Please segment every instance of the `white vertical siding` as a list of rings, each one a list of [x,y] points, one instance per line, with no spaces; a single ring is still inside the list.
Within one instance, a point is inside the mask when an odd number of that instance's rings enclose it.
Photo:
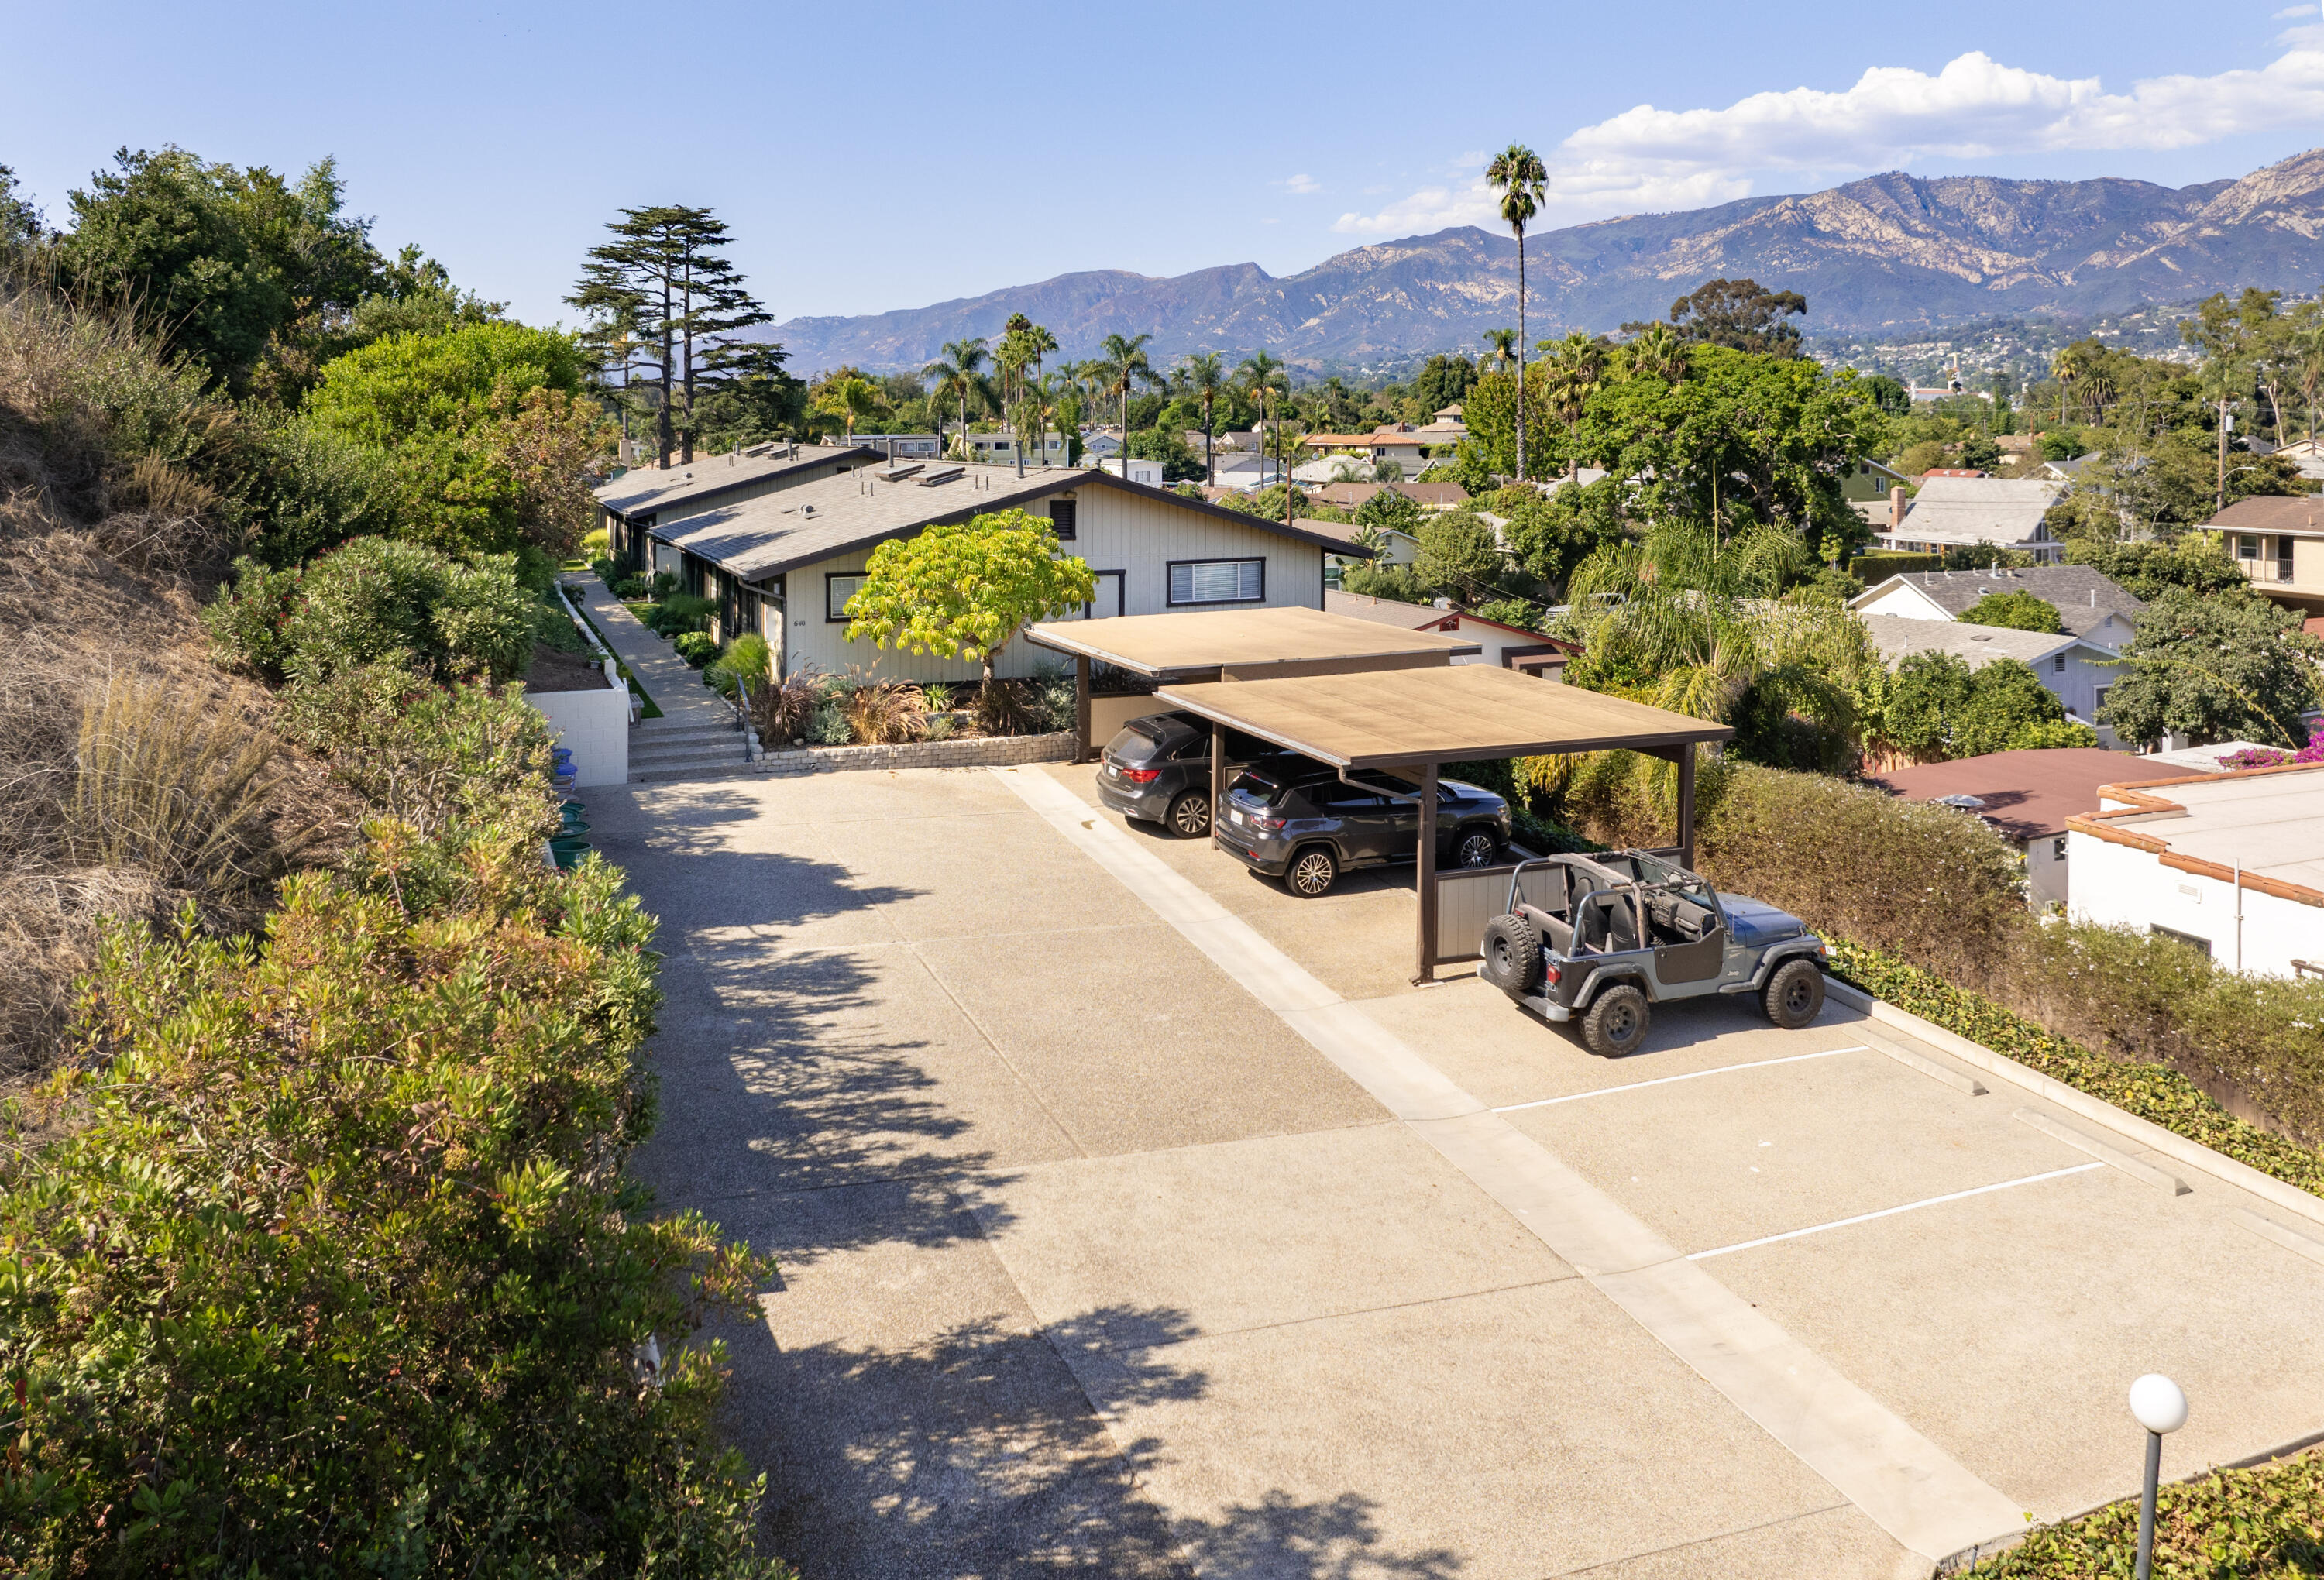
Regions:
[[[1120,572],[1124,614],[1168,612],[1168,566],[1173,561],[1260,558],[1266,563],[1263,602],[1252,603],[1194,605],[1198,608],[1323,607],[1323,547],[1285,537],[1254,521],[1247,527],[1170,501],[1131,494],[1108,484],[1091,484],[1074,491],[1077,537],[1063,546],[1098,572]],[[835,673],[854,668],[883,676],[926,681],[971,681],[982,675],[979,666],[955,658],[913,655],[844,642],[845,621],[827,621],[825,598],[828,574],[862,574],[871,557],[871,549],[798,567],[786,574],[785,630],[789,641],[781,657],[787,674],[805,662]],[[995,672],[1004,677],[1028,675],[1062,664],[1060,657],[1019,639],[1012,640],[1001,653]],[[1033,504],[1030,513],[1047,515],[1048,501]]]

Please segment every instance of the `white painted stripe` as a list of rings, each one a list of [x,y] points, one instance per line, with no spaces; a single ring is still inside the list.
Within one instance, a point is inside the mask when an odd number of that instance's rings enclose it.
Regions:
[[[1786,1241],[1975,1197],[2084,1172],[2107,1166],[2101,1162],[2090,1162],[1946,1194],[1748,1241],[1690,1254],[1687,1260],[1697,1262]]]
[[[1496,1107],[1493,1113],[1508,1113],[1578,1101],[1727,1073],[1822,1058],[1848,1052],[1872,1051],[1867,1046],[1858,1045],[1715,1068],[1644,1081]]]
[[[2022,1507],[1978,1477],[1764,1314],[1714,1279],[1559,1158],[1463,1090],[1417,1053],[1039,769],[990,769],[1068,841],[1123,884],[1478,1186],[1753,1421],[1826,1480],[1893,1538],[1932,1563],[2023,1528]]]

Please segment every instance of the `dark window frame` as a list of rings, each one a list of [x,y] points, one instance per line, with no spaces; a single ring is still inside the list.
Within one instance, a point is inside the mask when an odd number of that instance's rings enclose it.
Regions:
[[[1263,604],[1267,599],[1267,558],[1262,555],[1166,561],[1166,607],[1180,608],[1227,604]],[[1240,565],[1256,563],[1259,568],[1258,594],[1254,597],[1237,597],[1226,599],[1176,598],[1174,572],[1181,566],[1201,566],[1224,565]]]
[[[1127,574],[1125,569],[1093,571],[1100,584],[1101,595],[1107,579],[1111,579],[1114,588],[1115,615],[1102,617],[1094,613],[1095,601],[1084,603],[1084,619],[1115,618],[1126,613],[1127,606],[1126,593]]]
[[[1055,535],[1059,541],[1077,541],[1077,499],[1054,499],[1048,504],[1049,517]],[[1061,520],[1057,513],[1061,510],[1066,513]]]
[[[851,579],[860,583],[868,578],[868,569],[847,572],[825,573],[825,623],[847,624],[852,618],[842,612],[834,614],[832,594],[834,582],[843,579]]]

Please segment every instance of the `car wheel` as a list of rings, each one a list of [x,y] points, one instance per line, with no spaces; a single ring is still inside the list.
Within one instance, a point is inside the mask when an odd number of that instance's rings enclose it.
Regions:
[[[1637,988],[1624,982],[1603,990],[1592,1003],[1582,1022],[1583,1040],[1591,1051],[1603,1057],[1621,1057],[1635,1052],[1642,1045],[1650,1025],[1651,1010],[1645,994]]]
[[[1489,831],[1477,829],[1460,835],[1454,849],[1454,865],[1463,868],[1480,868],[1492,865],[1499,852],[1499,842]]]
[[[1480,975],[1490,985],[1513,997],[1529,991],[1541,975],[1543,958],[1538,934],[1529,921],[1518,914],[1504,914],[1488,923],[1482,937]]]
[[[1189,790],[1172,801],[1166,815],[1166,825],[1176,835],[1183,838],[1194,838],[1205,835],[1210,831],[1211,821],[1209,798],[1206,793]]]
[[[1814,961],[1797,958],[1782,963],[1772,974],[1762,994],[1763,1007],[1771,1022],[1784,1029],[1801,1029],[1814,1021],[1824,1002],[1825,990],[1822,972]]]
[[[1286,873],[1286,884],[1293,894],[1303,898],[1319,897],[1330,890],[1336,879],[1338,869],[1335,858],[1328,847],[1314,846],[1301,850],[1294,858]]]

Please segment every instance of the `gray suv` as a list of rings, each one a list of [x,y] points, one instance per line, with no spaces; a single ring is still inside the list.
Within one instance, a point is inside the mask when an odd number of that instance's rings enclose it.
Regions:
[[[1416,787],[1387,775],[1360,770],[1342,780],[1333,768],[1305,758],[1285,757],[1253,764],[1231,783],[1225,798],[1226,815],[1218,829],[1222,847],[1263,875],[1282,877],[1293,895],[1313,898],[1330,891],[1340,872],[1412,858],[1416,852],[1419,818]],[[1510,814],[1505,800],[1490,792],[1458,780],[1440,781],[1437,819],[1439,865],[1480,868],[1494,864],[1509,843]]]
[[[1210,722],[1189,712],[1167,712],[1130,721],[1103,749],[1096,778],[1102,804],[1133,819],[1159,823],[1179,837],[1201,837],[1210,832]],[[1244,764],[1283,755],[1280,749],[1239,731],[1228,730],[1223,745],[1229,775]]]

